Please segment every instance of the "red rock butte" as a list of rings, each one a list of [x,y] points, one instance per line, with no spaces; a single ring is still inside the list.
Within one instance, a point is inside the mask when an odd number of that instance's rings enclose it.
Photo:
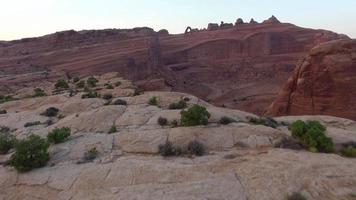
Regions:
[[[52,81],[64,76],[69,77],[104,73],[114,71],[119,72],[121,76],[130,80],[146,90],[168,90],[184,92],[193,94],[216,105],[262,114],[266,107],[272,103],[283,85],[292,74],[299,59],[307,55],[310,49],[323,42],[348,37],[324,30],[316,30],[303,28],[287,23],[281,23],[274,16],[260,24],[252,19],[250,23],[246,23],[241,19],[236,20],[235,24],[221,22],[220,25],[211,23],[207,29],[187,28],[186,34],[169,34],[167,30],[155,31],[149,28],[95,30],[83,31],[69,31],[59,32],[41,37],[23,39],[14,41],[0,42],[0,93],[8,93],[21,88],[35,85],[39,81],[47,80]]]

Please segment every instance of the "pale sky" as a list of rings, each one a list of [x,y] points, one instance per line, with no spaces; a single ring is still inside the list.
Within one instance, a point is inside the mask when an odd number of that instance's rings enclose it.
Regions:
[[[187,26],[198,28],[205,28],[209,22],[233,22],[240,17],[247,21],[253,18],[259,22],[274,15],[284,22],[289,22],[304,27],[324,29],[346,34],[352,38],[356,38],[356,0],[235,0],[0,0],[0,40],[8,40],[39,36],[59,31],[72,29],[76,30],[112,28],[129,28],[147,26],[158,30],[163,28],[168,29],[170,33],[182,33]]]

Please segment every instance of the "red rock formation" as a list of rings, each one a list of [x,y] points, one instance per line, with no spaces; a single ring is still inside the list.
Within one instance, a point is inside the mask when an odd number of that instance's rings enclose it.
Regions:
[[[127,79],[142,83],[148,82],[149,86],[144,88],[160,90],[169,87],[175,91],[187,92],[196,95],[217,105],[224,105],[231,108],[235,108],[261,114],[265,108],[272,103],[281,87],[290,76],[298,60],[306,55],[311,48],[319,43],[344,37],[328,31],[307,29],[284,23],[267,23],[265,24],[244,24],[236,28],[218,29],[214,31],[199,31],[192,34],[179,34],[175,35],[159,34],[148,28],[138,28],[130,30],[117,30],[113,29],[97,31],[67,31],[40,37],[7,42],[0,42],[0,94],[19,88],[37,84],[32,78],[54,81],[60,76],[69,76],[98,74],[115,71]],[[152,84],[151,80],[164,80]]]
[[[319,45],[311,50],[309,55],[297,66],[292,77],[288,81],[284,88],[280,93],[278,97],[274,102],[267,110],[265,114],[274,116],[279,115],[312,115],[319,114],[337,116],[356,120],[356,40],[338,40]]]

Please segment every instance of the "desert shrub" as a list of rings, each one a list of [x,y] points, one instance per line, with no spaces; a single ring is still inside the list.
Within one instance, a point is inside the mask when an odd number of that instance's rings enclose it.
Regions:
[[[158,104],[158,102],[157,97],[153,96],[155,97],[151,97],[148,102],[149,105],[157,106]]]
[[[47,95],[44,90],[43,90],[39,88],[35,88],[34,91],[34,96],[32,97],[40,97],[47,96]]]
[[[167,119],[163,117],[159,117],[157,120],[158,124],[161,126],[166,126],[168,124],[168,120]]]
[[[299,120],[295,122],[288,128],[290,129],[292,133],[292,137],[296,138],[303,145],[307,147],[310,151],[315,152],[319,152],[330,153],[334,151],[333,146],[333,140],[325,135],[326,128],[317,121],[307,121],[306,123],[300,120]]]
[[[187,150],[189,154],[193,155],[200,156],[204,155],[205,151],[205,148],[203,144],[198,141],[195,140],[195,141],[190,142],[188,145]]]
[[[54,107],[49,107],[51,108],[47,108],[43,113],[40,114],[48,117],[54,117],[58,115],[59,109]]]
[[[70,135],[71,133],[71,129],[67,127],[62,127],[64,128],[57,128],[53,129],[49,134],[48,132],[47,139],[49,141],[47,142],[56,144],[64,142]]]
[[[73,82],[76,83],[80,80],[80,78],[76,76],[76,77],[73,78]]]
[[[355,158],[356,156],[356,148],[350,146],[345,148],[344,147],[341,151],[341,154],[346,157],[348,157]]]
[[[14,98],[14,97],[7,95],[9,96],[0,96],[0,104],[3,103],[13,101],[18,100],[18,98]]]
[[[106,100],[111,100],[113,97],[113,95],[111,94],[105,94],[101,97]]]
[[[0,110],[0,114],[7,114],[7,111],[5,110]]]
[[[267,126],[272,128],[276,128],[278,124],[273,118],[257,118],[254,117],[250,118],[249,122],[253,124],[260,125],[262,125]]]
[[[187,103],[183,100],[180,100],[180,101],[173,103],[172,102],[169,106],[169,109],[173,110],[182,109],[186,108],[187,107]]]
[[[36,121],[32,122],[28,122],[24,124],[24,127],[28,127],[40,125],[42,123],[39,121]]]
[[[110,84],[109,83],[106,87],[106,89],[114,89],[114,87]]]
[[[68,89],[69,87],[69,86],[66,80],[62,79],[61,79],[57,81],[55,85],[55,88],[58,89]]]
[[[15,137],[12,135],[7,131],[6,132],[0,131],[0,154],[4,154],[8,153],[9,150],[13,148],[16,141]]]
[[[10,132],[10,128],[5,126],[0,126],[0,133],[9,133]]]
[[[127,102],[126,101],[121,99],[116,99],[118,100],[115,100],[113,104],[116,105],[127,105]]]
[[[289,200],[307,200],[306,197],[304,197],[301,193],[297,192],[295,192],[290,195],[288,195],[286,199]]]
[[[174,156],[178,156],[182,154],[183,154],[182,148],[174,146],[171,142],[168,141],[164,144],[159,145],[159,151],[160,155],[165,156],[163,157]]]
[[[226,116],[223,116],[219,121],[219,123],[225,125],[236,122],[236,120]]]
[[[108,133],[111,134],[112,133],[116,133],[117,131],[117,129],[115,125],[112,125]]]
[[[207,125],[208,123],[208,119],[209,119],[211,115],[210,114],[206,109],[205,107],[198,105],[194,105],[186,111],[184,109],[181,113],[181,125],[184,126],[188,126]]]
[[[37,135],[32,135],[27,139],[25,139],[17,141],[15,145],[15,152],[11,157],[9,163],[11,166],[15,167],[15,169],[21,172],[24,172],[32,170],[32,169],[42,167],[46,165],[49,160],[49,156],[48,149],[49,145],[47,141],[39,136]]]
[[[84,88],[85,86],[85,81],[82,80],[75,85],[79,88]]]
[[[87,80],[87,85],[90,87],[95,87],[98,82],[98,80],[97,79],[93,77],[89,77]]]
[[[92,148],[86,152],[85,151],[84,158],[87,162],[88,161],[92,161],[97,157],[99,153],[97,149],[95,147],[93,148]]]
[[[119,81],[118,80],[115,84],[116,87],[120,86],[122,83]]]
[[[174,120],[170,122],[171,127],[178,127],[178,121],[176,120]]]
[[[89,93],[83,94],[81,98],[83,99],[90,98],[97,98],[101,96],[97,93],[98,92],[92,91],[87,92]]]
[[[183,100],[187,102],[191,100],[190,99],[189,97],[184,97]]]

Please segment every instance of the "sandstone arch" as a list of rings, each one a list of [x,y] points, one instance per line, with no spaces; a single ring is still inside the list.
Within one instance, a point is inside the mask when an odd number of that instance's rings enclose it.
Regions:
[[[188,26],[185,31],[185,34],[190,33],[192,32],[192,28],[189,26]]]

